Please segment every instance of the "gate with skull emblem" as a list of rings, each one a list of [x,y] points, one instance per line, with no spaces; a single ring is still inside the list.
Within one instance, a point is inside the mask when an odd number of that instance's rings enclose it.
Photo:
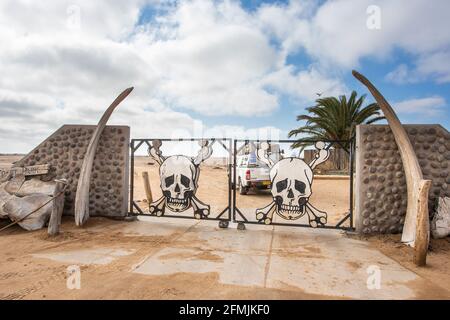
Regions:
[[[232,169],[232,140],[227,138],[219,139],[212,138],[210,139],[132,139],[130,145],[131,150],[130,201],[130,210],[129,215],[134,216],[140,215],[147,216],[194,219],[219,220],[219,226],[225,228],[231,219],[231,212],[232,189],[231,185]],[[207,159],[210,163],[207,167],[209,179],[213,171],[223,178],[214,185],[222,197],[215,197],[221,200],[220,203],[210,203],[202,198],[212,194],[211,186],[205,186],[202,191],[202,196],[198,195],[201,169]],[[139,183],[136,179],[140,170],[150,171],[152,178],[149,180],[159,187],[153,189],[155,194],[161,194],[157,199],[143,199],[145,194],[137,195],[138,191],[135,187],[135,183]],[[179,154],[180,145],[170,152],[170,143],[185,143],[191,145],[184,148],[185,154]],[[214,150],[219,151],[217,157],[212,157]],[[147,202],[145,206],[141,203]]]
[[[273,140],[269,141],[251,140],[235,140],[233,152],[234,162],[233,179],[236,183],[233,189],[233,221],[238,223],[238,229],[245,229],[245,224],[253,224],[274,225],[353,230],[353,175],[354,153],[354,139],[347,141],[305,141],[300,149],[292,149],[291,147],[295,140]],[[334,174],[328,174],[334,170],[324,170],[336,167],[336,154],[341,154],[345,163],[345,170],[335,170]],[[287,145],[287,149],[296,154],[285,156],[285,151],[279,148],[283,145]],[[252,196],[247,194],[251,187],[256,193]],[[326,174],[317,175],[319,170]],[[329,157],[332,152],[334,157]],[[253,157],[253,162],[248,161]],[[239,196],[235,193],[239,190]],[[255,177],[252,176],[255,171]]]

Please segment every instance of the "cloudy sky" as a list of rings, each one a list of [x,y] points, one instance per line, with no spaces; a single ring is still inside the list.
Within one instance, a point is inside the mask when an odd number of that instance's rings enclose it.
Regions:
[[[109,123],[129,125],[135,138],[195,136],[262,137],[267,136],[285,138],[288,131],[298,125],[294,118],[312,104],[318,92],[328,95],[349,94],[353,89],[362,94],[367,91],[351,77],[351,69],[357,69],[375,83],[395,108],[404,123],[439,123],[450,130],[450,18],[450,1],[403,0],[269,1],[209,1],[180,1],[132,0],[126,1],[0,0],[0,152],[27,152],[64,123],[95,124],[105,109],[123,89],[133,85],[136,90],[119,106]]]

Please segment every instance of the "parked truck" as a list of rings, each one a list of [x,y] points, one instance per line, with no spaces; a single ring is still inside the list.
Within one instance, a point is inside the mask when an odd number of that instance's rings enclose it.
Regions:
[[[246,195],[250,189],[258,190],[271,189],[271,183],[269,174],[270,170],[268,166],[257,159],[256,150],[250,146],[250,147],[243,150],[237,157],[236,169],[237,177],[237,189],[241,195]],[[276,144],[271,146],[270,156],[275,162],[279,160],[280,155],[283,151],[279,152],[279,145]]]

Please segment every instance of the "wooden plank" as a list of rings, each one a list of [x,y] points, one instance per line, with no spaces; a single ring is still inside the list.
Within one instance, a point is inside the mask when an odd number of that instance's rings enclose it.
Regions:
[[[9,169],[0,169],[0,179],[3,179],[7,177],[10,178],[20,175],[28,176],[41,175],[47,174],[49,172],[50,166],[49,164],[41,164],[43,165],[38,165],[22,167],[13,167]]]
[[[47,174],[49,172],[50,166],[49,164],[43,164],[41,165],[37,165],[24,167],[24,168],[23,172],[25,176],[30,176]]]

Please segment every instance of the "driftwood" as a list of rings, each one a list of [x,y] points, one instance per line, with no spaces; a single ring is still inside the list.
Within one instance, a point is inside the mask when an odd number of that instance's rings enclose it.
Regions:
[[[153,201],[152,195],[151,188],[149,180],[148,172],[147,171],[143,171],[145,172],[142,172],[142,175],[144,187],[148,204],[152,203]]]
[[[50,168],[50,164],[41,164],[43,165],[38,165],[22,167],[13,167],[9,169],[5,170],[4,169],[0,169],[0,181],[4,181],[8,180],[12,177],[19,175],[30,176],[47,174]]]
[[[422,180],[419,186],[418,212],[417,219],[417,229],[415,238],[414,255],[414,261],[417,266],[425,266],[429,242],[430,240],[430,236],[429,229],[430,231],[428,208],[428,198],[429,190],[431,186],[431,180]]]
[[[21,185],[20,189],[13,193],[17,196],[22,197],[34,194],[45,194],[52,197],[55,191],[56,183],[53,181],[41,181],[41,180],[37,178],[33,178],[29,180],[27,180]]]
[[[402,126],[398,118],[393,109],[377,89],[362,75],[355,71],[353,71],[353,75],[369,89],[385,116],[392,131],[400,153],[406,177],[408,202],[407,205],[407,210],[402,237],[402,242],[414,247],[416,232],[416,227],[417,217],[419,214],[419,210],[418,206],[419,202],[419,188],[423,180],[423,175],[411,143],[405,130]]]
[[[104,113],[97,126],[93,134],[87,149],[81,169],[76,191],[74,212],[75,216],[75,222],[77,226],[83,225],[89,217],[89,193],[91,172],[99,140],[109,118],[114,110],[130,93],[133,89],[133,86],[123,91],[113,102]]]
[[[67,184],[67,180],[57,180],[56,185],[53,196],[54,197],[52,210],[49,221],[48,226],[48,233],[50,236],[54,236],[58,234],[62,216],[64,205],[64,192]]]

